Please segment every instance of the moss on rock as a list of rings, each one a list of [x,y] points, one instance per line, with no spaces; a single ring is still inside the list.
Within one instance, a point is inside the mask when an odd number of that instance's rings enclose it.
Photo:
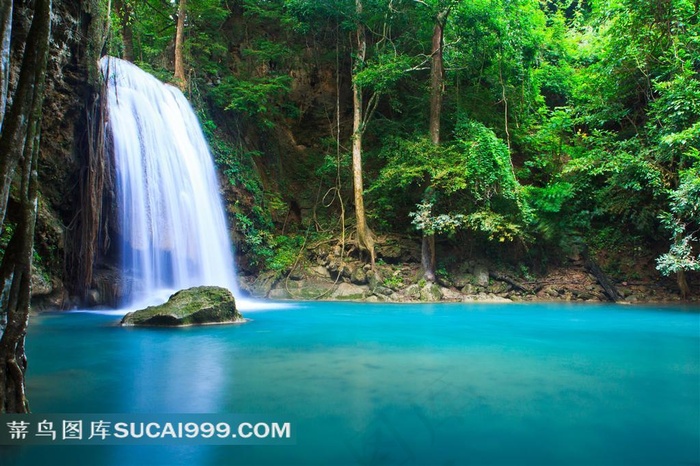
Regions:
[[[180,326],[200,325],[216,323],[235,323],[245,321],[235,306],[235,300],[230,291],[224,288],[212,286],[200,286],[179,291],[171,296],[167,302],[157,306],[153,306],[126,314],[121,322],[121,326],[163,326],[167,327]]]

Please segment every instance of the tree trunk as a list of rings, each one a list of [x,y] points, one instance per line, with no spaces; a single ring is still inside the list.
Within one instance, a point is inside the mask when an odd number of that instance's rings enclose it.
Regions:
[[[133,43],[133,30],[131,26],[132,16],[132,7],[126,0],[115,0],[115,9],[119,19],[124,49],[122,58],[133,63],[134,58]]]
[[[681,299],[686,300],[690,292],[690,288],[687,281],[685,271],[681,269],[677,273],[677,283],[680,291]]]
[[[0,5],[0,135],[2,132],[2,127],[7,100],[9,84],[10,58],[10,42],[12,21],[13,1],[7,0]]]
[[[30,30],[26,41],[25,52],[17,90],[15,94],[8,124],[5,129],[12,132],[2,134],[0,141],[0,155],[3,161],[13,157],[18,159],[15,164],[21,163],[21,177],[17,198],[21,208],[16,228],[0,267],[3,282],[10,281],[9,289],[3,293],[0,303],[8,318],[0,340],[0,413],[11,412],[28,412],[29,408],[25,393],[25,375],[27,364],[24,344],[28,320],[31,289],[30,285],[34,236],[37,212],[37,162],[39,149],[40,131],[51,22],[51,0],[37,0]],[[6,141],[10,139],[19,142],[18,146],[8,146]],[[4,218],[6,203],[2,213]]]
[[[590,257],[587,246],[584,246],[582,253],[582,257],[584,258],[584,266],[596,279],[603,289],[605,294],[611,302],[618,302],[621,298],[615,286],[612,282],[597,264],[594,259]]]
[[[45,79],[44,74],[38,72],[45,69],[45,59],[40,55],[46,51],[38,44],[43,44],[45,32],[37,22],[33,20],[28,34],[18,83],[12,99],[13,105],[6,112],[0,137],[0,232],[3,228],[10,190],[17,166],[22,155],[29,126],[27,120],[35,97],[36,85]],[[47,0],[43,0],[37,3],[35,15],[39,14]],[[49,41],[47,32],[45,41]]]
[[[432,38],[432,49],[430,95],[430,121],[429,125],[430,137],[433,144],[440,145],[440,123],[443,99],[444,81],[443,47],[444,33],[444,26],[447,14],[446,12],[442,12],[437,15]]]
[[[3,301],[3,310],[7,312],[7,322],[0,343],[0,413],[10,412],[15,413],[30,412],[25,392],[25,377],[27,362],[24,345],[28,321],[31,290],[30,285],[31,279],[34,235],[37,211],[37,175],[36,170],[40,132],[40,121],[34,121],[25,148],[22,164],[21,199],[21,215],[11,242],[14,247],[7,260],[3,260],[2,275],[12,279],[7,297]]]
[[[431,52],[432,56],[431,63],[430,100],[430,113],[429,130],[431,142],[435,145],[440,145],[440,133],[441,125],[440,123],[442,108],[444,85],[444,70],[443,53],[444,31],[445,23],[449,10],[445,10],[438,13],[433,31]],[[428,234],[424,233],[422,240],[422,246],[421,263],[424,273],[425,280],[433,283],[436,279],[436,263],[435,238],[433,233]]]
[[[175,64],[174,77],[177,84],[183,92],[187,85],[187,83],[184,68],[183,47],[184,41],[184,29],[186,13],[186,0],[180,0],[178,9],[175,48]]]
[[[509,284],[520,291],[530,294],[534,294],[534,290],[529,286],[503,273],[496,271],[489,271],[489,275],[496,280],[504,282]]]
[[[424,234],[422,239],[421,256],[421,263],[424,272],[423,277],[427,282],[436,282],[436,275],[435,268],[436,270],[435,238],[435,234]]]
[[[362,87],[353,78],[353,126],[352,159],[353,184],[358,241],[360,248],[368,252],[372,269],[374,269],[375,261],[374,239],[367,225],[364,205],[363,188],[362,157],[362,141],[364,128]],[[366,57],[366,34],[364,26],[358,18],[356,35],[357,47],[354,67],[357,71],[362,68]],[[362,0],[356,0],[356,11],[359,17],[362,12]]]

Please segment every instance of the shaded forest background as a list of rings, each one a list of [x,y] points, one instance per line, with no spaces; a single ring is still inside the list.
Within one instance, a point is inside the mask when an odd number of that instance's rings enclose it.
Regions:
[[[225,0],[55,1],[38,164],[38,223],[33,253],[35,301],[39,307],[110,303],[116,299],[114,195],[99,129],[101,80],[95,64],[102,53],[125,58],[183,89],[197,110],[219,169],[241,275],[289,274],[309,249],[342,240],[357,258],[387,260],[386,245],[407,244],[414,249],[397,260],[422,262],[428,279],[448,278],[465,260],[479,258],[526,279],[587,251],[618,281],[656,281],[670,275],[683,297],[697,289],[699,263],[697,240],[700,223],[700,69],[699,2],[694,0],[424,0]],[[25,38],[37,1],[15,1],[9,103],[16,87]],[[0,247],[5,252],[21,218],[20,199],[11,192]],[[355,189],[359,155],[362,189]],[[365,208],[358,230],[358,200]]]

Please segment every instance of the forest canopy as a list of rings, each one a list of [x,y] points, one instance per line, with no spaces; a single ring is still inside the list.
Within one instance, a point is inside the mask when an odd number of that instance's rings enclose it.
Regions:
[[[352,197],[351,144],[362,134],[363,194],[369,228],[378,232],[426,232],[457,241],[476,238],[508,248],[540,255],[581,242],[625,254],[640,246],[658,251],[658,269],[665,274],[679,273],[682,288],[684,271],[697,271],[700,108],[698,3],[690,0],[469,0],[347,0],[339,1],[285,0],[255,1],[191,0],[178,2],[121,0],[115,3],[109,52],[134,61],[167,81],[173,78],[177,17],[185,12],[183,49],[187,90],[198,105],[219,163],[229,182],[259,199],[268,209],[256,210],[239,201],[235,216],[252,258],[263,267],[284,267],[274,262],[281,244],[275,208],[283,212],[290,199],[313,200],[317,189],[297,179],[312,173],[321,190],[332,188]],[[358,91],[361,118],[359,125],[352,129],[353,94]],[[436,99],[435,82],[441,103],[437,119],[428,112]],[[431,136],[434,124],[441,128],[438,142]],[[438,53],[442,74],[434,75]],[[271,144],[267,137],[290,140]]]
[[[244,275],[288,274],[304,250],[340,237],[356,257],[374,265],[378,247],[399,237],[413,243],[428,281],[470,257],[482,256],[502,267],[540,272],[582,251],[590,251],[616,281],[674,276],[684,296],[700,267],[698,236],[699,113],[698,2],[693,0],[263,0],[85,0],[76,4],[54,1],[47,78],[48,94],[42,126],[50,133],[38,155],[39,199],[55,211],[56,222],[40,215],[32,262],[48,275],[60,276],[70,296],[84,299],[94,280],[92,264],[116,263],[105,228],[110,223],[109,173],[99,154],[104,144],[94,138],[98,122],[100,77],[95,63],[102,54],[118,56],[181,88],[195,107],[218,167],[240,269]],[[38,2],[27,2],[14,10],[3,8],[2,130],[6,146],[17,148],[11,115],[22,59],[22,51]],[[10,184],[19,185],[18,154],[5,151],[2,170],[8,170],[5,206],[23,202]],[[21,227],[16,209],[2,210],[1,254]],[[73,106],[64,119],[53,118],[64,109]],[[64,152],[73,136],[73,153]]]
[[[656,250],[659,272],[677,275],[685,293],[684,272],[699,270],[697,242],[700,225],[698,181],[700,136],[700,43],[696,0],[343,0],[339,1],[291,0],[180,0],[119,1],[112,12],[110,53],[131,60],[166,80],[173,80],[176,29],[184,13],[182,52],[188,93],[197,103],[219,164],[229,182],[259,201],[237,201],[234,215],[253,262],[264,268],[285,267],[277,262],[287,239],[280,237],[280,220],[291,200],[314,205],[314,222],[333,221],[318,217],[317,191],[335,189],[349,201],[353,191],[351,144],[362,137],[362,192],[368,227],[371,231],[434,235],[457,244],[479,241],[512,255],[548,257],[577,243],[633,255],[636,248]],[[353,104],[361,117],[352,129]],[[314,173],[315,183],[307,183],[300,174]],[[431,115],[437,96],[440,104],[438,117]]]

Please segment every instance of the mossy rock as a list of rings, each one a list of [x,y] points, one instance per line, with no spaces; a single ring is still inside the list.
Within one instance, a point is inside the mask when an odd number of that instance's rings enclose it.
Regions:
[[[340,283],[331,294],[331,299],[342,300],[362,300],[366,298],[370,293],[368,287],[364,286],[355,285],[350,283]]]
[[[237,323],[245,321],[235,306],[235,300],[232,294],[228,289],[212,286],[201,286],[182,290],[172,295],[166,303],[157,306],[153,306],[126,314],[121,322],[121,326],[148,326],[171,327],[212,324],[231,323]]]
[[[424,287],[420,289],[420,300],[426,302],[431,302],[440,301],[442,298],[442,292],[439,286],[433,283],[427,283]]]

